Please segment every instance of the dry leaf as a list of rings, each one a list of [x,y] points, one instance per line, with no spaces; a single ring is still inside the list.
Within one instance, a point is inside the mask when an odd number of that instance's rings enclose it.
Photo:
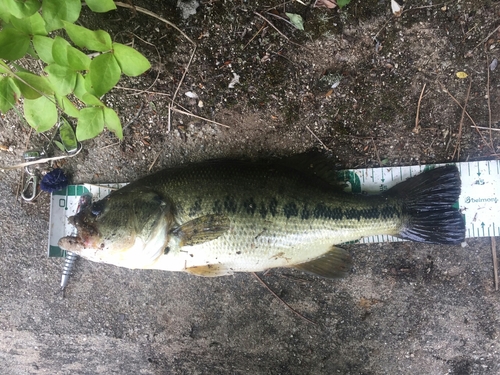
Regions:
[[[240,83],[239,80],[240,76],[237,74],[233,72],[233,78],[230,83],[229,82],[228,88],[232,88],[231,89],[235,87],[235,85]]]
[[[468,76],[468,74],[462,71],[458,72],[457,71],[456,75],[458,78],[463,79],[467,78]]]
[[[334,9],[337,5],[335,0],[316,0],[313,6],[313,7],[317,8],[321,8]]]
[[[497,68],[498,64],[498,60],[495,58],[494,58],[489,66],[489,68],[492,72],[493,71]]]
[[[396,0],[391,0],[391,8],[393,13],[396,17],[400,17],[402,13],[403,9],[404,8],[395,1]]]

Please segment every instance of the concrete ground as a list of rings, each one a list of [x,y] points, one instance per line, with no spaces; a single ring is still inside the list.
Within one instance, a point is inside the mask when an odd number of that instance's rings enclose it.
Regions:
[[[500,375],[500,294],[494,287],[490,238],[469,240],[466,247],[400,243],[345,246],[354,259],[352,272],[344,279],[330,281],[292,270],[275,270],[259,275],[280,301],[251,273],[210,279],[178,273],[125,269],[78,260],[64,299],[58,290],[64,260],[46,255],[49,220],[49,196],[43,192],[34,203],[20,203],[15,199],[21,171],[0,171],[0,375],[42,374],[162,374],[324,374],[381,375],[388,374],[445,375]],[[304,33],[266,13],[267,2],[205,1],[188,20],[173,19],[200,45],[177,100],[194,112],[232,127],[228,128],[174,113],[170,131],[167,126],[169,98],[153,93],[130,96],[128,91],[115,90],[105,98],[117,110],[126,126],[121,144],[108,131],[95,140],[84,142],[84,152],[60,165],[75,183],[130,181],[162,167],[222,156],[288,155],[314,148],[328,148],[342,167],[391,166],[498,157],[498,134],[479,136],[448,93],[463,104],[469,94],[467,109],[480,126],[489,127],[486,87],[489,80],[493,126],[500,121],[499,70],[486,72],[498,49],[500,36],[491,32],[498,26],[499,4],[494,1],[459,1],[437,6],[425,1],[408,2],[412,10],[395,19],[387,1],[353,1],[345,11],[307,10],[295,2],[287,5],[287,12],[303,13],[306,29]],[[153,61],[153,71],[135,80],[119,82],[123,86],[173,94],[192,51],[182,37],[163,37],[167,30],[154,19],[122,10],[107,16],[86,15],[82,20],[86,26],[106,29],[124,43],[136,32],[159,49],[137,42],[136,46]],[[43,136],[32,134],[13,112],[0,118],[0,165],[20,163],[23,150],[47,143]],[[167,2],[133,2],[168,17]],[[291,39],[307,46],[307,50],[290,43],[256,15],[257,10]],[[425,82],[426,86],[420,105],[420,132],[414,131],[416,107]],[[456,78],[456,71],[468,71],[472,88],[468,94],[469,81]],[[233,70],[241,76],[240,85],[229,89]],[[204,106],[184,95],[188,91],[197,92]],[[335,78],[341,77],[340,84],[330,92]]]

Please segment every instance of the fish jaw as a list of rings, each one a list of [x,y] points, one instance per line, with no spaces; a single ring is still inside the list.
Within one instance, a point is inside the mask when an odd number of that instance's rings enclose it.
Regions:
[[[72,252],[88,260],[100,263],[105,263],[132,269],[140,269],[151,268],[151,265],[164,253],[169,238],[168,233],[167,218],[162,218],[157,224],[154,230],[149,237],[145,239],[138,235],[132,233],[121,237],[118,243],[115,238],[108,238],[90,230],[86,227],[77,226],[78,230],[78,236],[67,236],[60,239],[58,244],[61,249]]]

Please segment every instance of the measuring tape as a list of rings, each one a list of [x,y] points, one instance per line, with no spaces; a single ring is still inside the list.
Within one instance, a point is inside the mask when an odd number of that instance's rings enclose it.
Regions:
[[[454,163],[459,169],[462,183],[461,195],[457,204],[463,215],[466,225],[466,238],[500,236],[500,206],[499,202],[500,184],[500,160],[485,161]],[[80,196],[86,193],[91,193],[95,200],[102,199],[112,191],[124,186],[126,184],[114,184],[98,185],[85,184],[81,185],[71,185],[61,191],[53,193],[51,198],[48,257],[65,257],[65,251],[61,250],[57,245],[60,238],[70,235],[74,230],[73,226],[68,223],[68,217],[73,215],[76,211]],[[381,167],[339,171],[336,176],[340,181],[344,181],[348,186],[347,190],[356,193],[380,193],[411,177],[428,170],[445,164],[403,167]],[[396,237],[385,235],[360,238],[360,243],[369,243],[403,241]]]

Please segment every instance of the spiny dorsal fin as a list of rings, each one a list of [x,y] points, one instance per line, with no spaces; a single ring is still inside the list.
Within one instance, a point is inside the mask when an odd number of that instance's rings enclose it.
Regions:
[[[352,260],[349,254],[344,249],[333,246],[330,250],[321,256],[311,261],[295,265],[292,267],[294,268],[328,278],[338,278],[344,276],[349,270],[352,264]]]
[[[337,171],[335,165],[335,161],[325,153],[316,150],[312,150],[307,152],[278,159],[276,163],[297,170],[307,175],[315,175],[332,185],[337,186],[342,182],[337,179]]]
[[[210,241],[219,237],[227,231],[230,227],[229,219],[223,215],[211,214],[199,217],[187,222],[173,230],[172,235],[180,237],[180,246],[190,246]]]

